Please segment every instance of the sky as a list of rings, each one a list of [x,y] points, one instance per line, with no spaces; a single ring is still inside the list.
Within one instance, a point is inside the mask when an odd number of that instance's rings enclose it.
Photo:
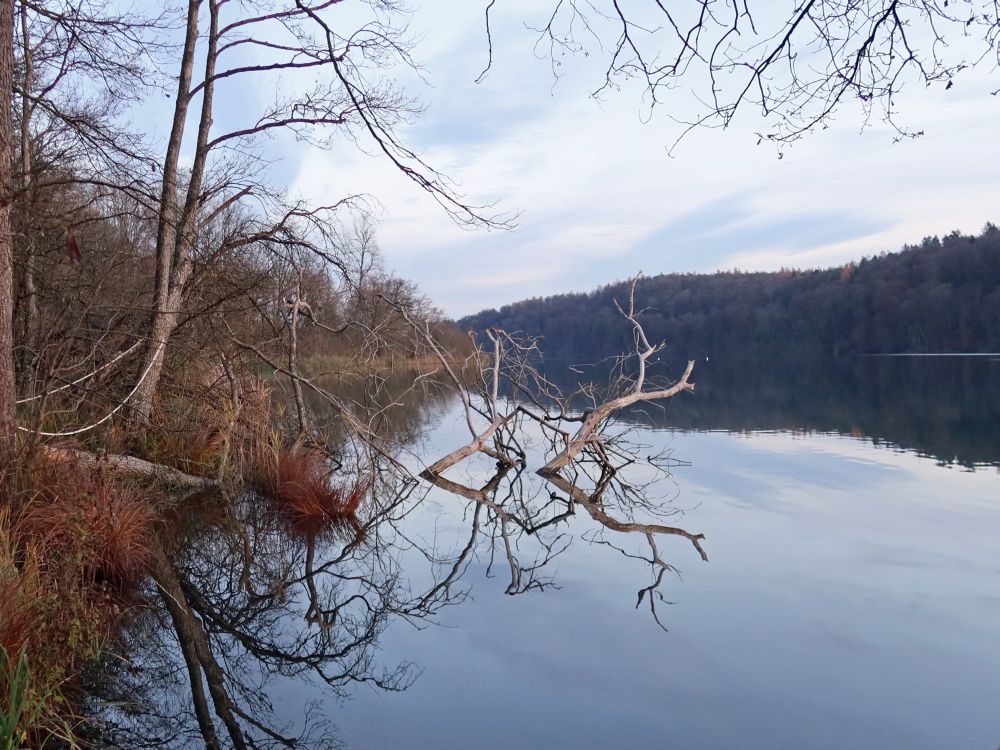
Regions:
[[[863,130],[853,112],[844,111],[823,129],[778,154],[773,146],[759,146],[750,125],[692,132],[669,154],[678,129],[666,116],[646,117],[639,90],[628,87],[596,99],[589,94],[601,80],[595,59],[578,56],[564,61],[558,81],[548,61],[532,53],[535,35],[523,26],[533,4],[511,0],[494,17],[494,64],[482,83],[474,82],[488,57],[481,2],[426,1],[415,6],[409,25],[423,81],[401,69],[398,81],[424,104],[422,114],[399,131],[401,139],[454,181],[458,191],[476,204],[496,203],[496,210],[517,217],[512,230],[471,230],[457,226],[438,205],[379,156],[345,140],[323,150],[290,140],[278,143],[276,161],[291,195],[322,201],[349,192],[373,195],[379,245],[391,270],[414,281],[448,315],[456,317],[534,296],[585,290],[636,274],[824,267],[882,252],[956,229],[977,233],[987,221],[1000,221],[1000,144],[995,123],[1000,120],[1000,96],[990,95],[993,71],[978,69],[958,79],[950,91],[909,86],[897,107],[905,122],[926,131],[919,139],[894,143],[891,130],[877,123]],[[261,91],[262,103],[274,94]]]

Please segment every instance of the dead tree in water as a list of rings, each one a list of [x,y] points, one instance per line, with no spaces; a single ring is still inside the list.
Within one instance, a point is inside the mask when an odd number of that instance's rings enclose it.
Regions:
[[[427,467],[420,476],[436,485],[475,502],[492,514],[511,570],[510,594],[541,585],[534,575],[558,550],[557,542],[546,543],[540,560],[525,568],[515,559],[516,533],[531,535],[569,519],[579,505],[605,531],[643,536],[651,552],[645,559],[655,569],[654,584],[639,591],[639,605],[646,595],[655,618],[654,593],[672,566],[661,558],[656,541],[657,536],[678,536],[689,540],[703,561],[709,559],[702,545],[703,535],[660,523],[635,520],[636,513],[657,517],[677,513],[648,498],[642,486],[625,479],[620,470],[638,460],[635,452],[622,448],[619,437],[607,433],[611,417],[639,403],[660,401],[694,389],[691,377],[695,362],[689,361],[679,379],[667,384],[653,383],[649,373],[651,361],[667,344],[650,342],[640,321],[641,312],[635,308],[635,280],[626,306],[617,309],[632,327],[634,350],[617,362],[620,375],[610,387],[610,394],[601,398],[595,386],[585,386],[567,396],[539,368],[537,342],[521,340],[501,330],[491,329],[485,333],[491,347],[485,352],[477,350],[475,363],[481,382],[471,389],[425,328],[423,336],[460,395],[471,440]],[[552,489],[539,505],[523,495],[523,479],[530,455],[524,444],[531,429],[541,440],[543,465],[535,471]],[[480,488],[465,485],[444,476],[447,471],[481,453],[496,462],[498,473]],[[582,397],[590,402],[583,410],[575,406]],[[647,457],[647,462],[658,467],[661,457]],[[625,366],[635,366],[635,376],[627,376]],[[499,489],[506,486],[506,497]]]

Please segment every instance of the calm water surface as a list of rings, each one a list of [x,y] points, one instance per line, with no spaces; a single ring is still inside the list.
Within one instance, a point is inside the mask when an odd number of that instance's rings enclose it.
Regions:
[[[995,750],[1000,744],[1000,455],[1000,362],[868,363],[781,392],[780,378],[764,377],[734,393],[729,379],[705,370],[689,403],[624,419],[651,453],[668,449],[676,460],[671,481],[655,485],[663,500],[684,513],[671,521],[706,536],[707,564],[684,539],[663,538],[659,552],[680,571],[664,583],[659,628],[644,605],[636,609],[637,590],[650,583],[650,568],[593,539],[594,523],[579,515],[567,526],[573,541],[548,570],[559,588],[507,597],[503,568],[487,577],[487,552],[474,559],[462,580],[472,599],[443,610],[432,627],[394,620],[380,640],[382,661],[417,663],[420,677],[401,694],[358,687],[345,704],[330,699],[324,706],[350,748],[584,748],[629,747],[726,748],[961,748]],[[449,550],[459,550],[469,537],[469,502],[435,487],[406,523],[406,533]],[[418,454],[435,458],[468,441],[457,407],[440,404]],[[279,698],[290,714],[316,694],[292,685]],[[455,469],[455,479],[485,482],[491,467],[476,465]],[[616,540],[626,551],[643,552],[642,539]]]

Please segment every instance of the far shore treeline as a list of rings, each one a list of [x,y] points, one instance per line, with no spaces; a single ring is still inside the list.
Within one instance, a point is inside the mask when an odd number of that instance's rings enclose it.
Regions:
[[[1000,229],[990,222],[977,237],[954,232],[942,238],[929,237],[914,246],[822,270],[783,269],[777,272],[726,271],[709,274],[664,274],[640,279],[636,286],[636,307],[645,310],[642,319],[650,339],[667,340],[674,357],[697,358],[716,356],[736,361],[766,355],[818,357],[865,353],[944,352],[1000,352]],[[613,302],[627,300],[629,281],[619,281],[593,291],[530,299],[460,319],[461,328],[478,330],[495,327],[543,338],[542,348],[547,358],[592,362],[621,353],[630,340],[629,324],[618,313]],[[664,248],[663,266],[670,264],[669,248]]]

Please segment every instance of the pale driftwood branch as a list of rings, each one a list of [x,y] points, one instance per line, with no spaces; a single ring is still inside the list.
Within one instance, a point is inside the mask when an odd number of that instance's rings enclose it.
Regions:
[[[633,393],[641,393],[645,383],[647,362],[650,357],[666,347],[666,342],[661,342],[655,345],[650,343],[641,324],[638,320],[635,308],[635,289],[641,274],[632,280],[629,293],[628,311],[623,310],[616,299],[614,303],[619,312],[632,326],[639,366],[639,372],[633,387]]]
[[[636,277],[631,284],[627,311],[615,302],[617,309],[632,324],[635,341],[635,351],[639,364],[639,372],[635,382],[626,394],[600,404],[583,414],[581,426],[570,439],[558,426],[567,420],[565,409],[561,403],[559,413],[556,417],[539,416],[521,406],[516,406],[508,415],[501,415],[499,405],[499,388],[501,361],[503,356],[500,333],[489,329],[487,336],[493,345],[493,357],[490,369],[491,376],[487,397],[490,425],[479,431],[474,426],[474,409],[467,389],[451,368],[447,358],[427,331],[422,329],[401,310],[403,316],[419,334],[423,335],[449,375],[462,400],[467,424],[473,437],[471,442],[438,460],[422,472],[421,477],[432,481],[448,469],[480,451],[499,460],[504,460],[504,456],[486,446],[488,442],[520,412],[564,437],[565,447],[536,472],[544,478],[550,478],[573,462],[584,448],[599,442],[598,435],[601,427],[611,415],[638,402],[664,400],[686,391],[693,391],[696,385],[690,381],[695,361],[689,361],[680,379],[669,387],[645,390],[647,363],[651,356],[664,349],[665,343],[652,344],[648,339],[635,309],[635,297]]]
[[[611,530],[626,533],[642,533],[652,545],[652,534],[680,536],[689,540],[698,552],[702,560],[708,561],[708,557],[700,542],[704,540],[704,534],[694,534],[678,527],[667,526],[659,524],[647,524],[618,520],[607,513],[593,500],[593,496],[588,494],[575,485],[562,475],[546,476],[547,481],[557,487],[586,509],[592,518],[603,526]]]
[[[108,455],[102,456],[86,451],[69,448],[56,448],[50,447],[45,450],[47,456],[52,462],[71,463],[86,467],[143,476],[168,485],[197,490],[206,489],[216,486],[216,481],[209,478],[193,476],[168,466],[154,463],[136,457],[124,455]]]
[[[548,480],[572,462],[586,446],[593,443],[601,426],[612,414],[633,404],[644,401],[651,401],[667,399],[685,391],[693,391],[696,385],[689,380],[693,370],[694,360],[688,362],[681,379],[669,387],[650,391],[634,390],[616,399],[603,403],[588,413],[583,423],[574,436],[567,442],[566,447],[546,463],[537,473]]]
[[[526,355],[538,351],[533,341],[526,346],[502,331],[491,329],[485,333],[492,346],[492,362],[486,362],[485,353],[478,351],[481,380],[475,395],[451,369],[447,358],[426,331],[407,319],[418,333],[426,337],[461,396],[472,440],[425,468],[420,477],[491,512],[496,548],[511,570],[511,583],[507,593],[520,593],[531,586],[522,584],[521,573],[535,568],[523,568],[517,560],[516,538],[512,534],[535,534],[544,527],[566,521],[581,505],[596,524],[612,533],[641,535],[651,554],[639,556],[653,567],[654,582],[638,592],[639,605],[647,598],[653,617],[662,626],[656,611],[656,599],[663,600],[658,590],[668,572],[676,570],[660,556],[655,537],[662,535],[685,538],[704,562],[709,558],[702,544],[705,535],[674,526],[614,517],[601,498],[609,491],[617,492],[619,499],[635,508],[644,507],[656,515],[660,509],[635,496],[638,491],[619,475],[619,470],[636,458],[615,450],[611,438],[602,433],[605,424],[617,412],[640,402],[664,400],[694,388],[691,378],[695,361],[689,361],[679,380],[663,388],[649,383],[648,365],[667,344],[651,342],[644,331],[635,302],[636,280],[632,283],[626,307],[615,303],[619,312],[632,326],[634,349],[630,355],[639,362],[636,376],[616,397],[601,401],[593,388],[583,388],[594,406],[581,412],[573,406],[573,398],[562,393],[546,379]],[[565,509],[540,524],[534,522],[538,512],[528,509],[515,476],[505,500],[497,499],[495,481],[482,488],[469,487],[442,476],[444,472],[479,452],[498,459],[498,478],[516,465],[520,476],[526,457],[516,441],[522,418],[535,421],[547,436],[547,462],[535,472],[559,492],[548,492],[550,502],[565,503]],[[510,379],[515,396],[524,396],[528,403],[503,404],[499,385],[501,376]],[[591,474],[595,467],[601,473],[594,488],[584,489],[574,477]],[[580,425],[572,435],[566,428],[571,421]],[[626,463],[616,466],[612,456],[624,457]],[[609,544],[630,557],[638,557],[613,544]],[[553,399],[558,409],[550,409],[547,398]],[[541,385],[541,397],[530,388]],[[472,400],[474,395],[482,399],[482,406]],[[544,560],[551,559],[551,548]]]
[[[385,302],[396,309],[417,335],[421,337],[438,360],[451,381],[463,404],[466,424],[473,438],[471,442],[438,460],[421,472],[420,477],[433,482],[446,470],[478,452],[482,452],[501,462],[511,463],[508,459],[487,445],[494,435],[516,415],[516,411],[504,416],[499,413],[498,401],[502,347],[499,338],[489,334],[494,347],[491,371],[492,380],[488,411],[481,411],[475,408],[465,385],[455,372],[448,357],[435,340],[426,322],[422,323],[413,319],[404,307],[380,295]],[[481,414],[488,413],[491,419],[490,425],[480,431],[475,428],[475,416],[477,412]]]
[[[421,472],[420,476],[431,481],[440,476],[443,472],[478,452],[484,452],[494,458],[502,458],[497,452],[489,449],[486,444],[496,433],[514,417],[514,413],[509,415],[496,418],[487,428],[480,433],[469,443],[438,460]]]

